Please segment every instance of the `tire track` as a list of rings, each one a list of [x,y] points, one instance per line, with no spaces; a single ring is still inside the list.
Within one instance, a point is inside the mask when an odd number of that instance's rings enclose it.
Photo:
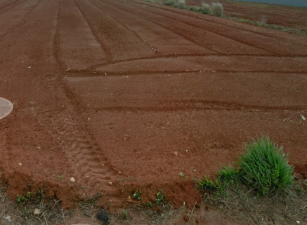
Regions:
[[[49,133],[51,136],[66,154],[69,159],[69,164],[71,168],[69,172],[71,176],[75,178],[77,182],[85,191],[89,199],[98,193],[103,193],[108,196],[111,196],[117,193],[117,189],[109,184],[116,177],[116,173],[111,168],[107,160],[103,155],[102,151],[95,142],[92,137],[89,136],[89,132],[83,122],[75,112],[74,108],[71,106],[57,113],[54,112],[40,115],[40,122],[45,127],[49,127]]]
[[[276,55],[269,55],[263,54],[265,55],[255,54],[246,55],[242,54],[231,54],[227,55],[215,54],[170,54],[166,55],[165,55],[153,57],[143,57],[130,59],[124,60],[117,60],[107,63],[103,63],[94,65],[82,71],[90,71],[88,72],[95,70],[100,67],[126,62],[131,62],[141,60],[148,60],[163,59],[167,59],[171,58],[175,59],[189,57],[215,57],[213,56],[222,57],[239,57],[237,56],[253,57],[251,56],[257,57],[276,58]],[[307,57],[307,55],[302,55],[304,56],[298,55],[300,56],[282,56],[282,58],[290,58],[303,57]],[[99,73],[99,71],[95,71],[95,73]],[[74,73],[74,70],[70,71]]]
[[[268,49],[263,49],[231,39],[210,31],[209,29],[202,29],[194,25],[192,26],[185,26],[188,24],[179,20],[171,18],[155,12],[150,11],[140,7],[124,6],[116,2],[102,1],[109,5],[112,5],[124,11],[132,14],[138,16],[142,16],[142,18],[150,21],[166,29],[175,33],[192,42],[208,49],[212,51],[217,52],[224,54],[230,54],[241,53],[248,54],[251,52],[257,52],[260,54],[269,54]],[[223,42],[223,46],[219,45]]]
[[[160,102],[151,107],[118,106],[108,107],[86,108],[89,110],[95,110],[111,112],[119,112],[123,111],[132,112],[140,111],[145,112],[158,112],[181,111],[205,111],[209,110],[220,111],[233,111],[256,112],[260,113],[269,112],[274,112],[278,113],[286,111],[301,112],[305,112],[307,111],[306,107],[300,106],[273,106],[257,105],[253,105],[243,104],[235,102],[211,101],[198,99],[192,99],[188,100],[182,100],[166,101]]]

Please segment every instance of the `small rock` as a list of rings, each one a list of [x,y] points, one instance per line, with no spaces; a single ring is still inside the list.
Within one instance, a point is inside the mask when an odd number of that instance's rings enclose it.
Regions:
[[[178,156],[178,152],[176,150],[174,153],[175,156]]]
[[[306,119],[302,114],[301,117],[304,122]]]
[[[38,215],[42,213],[41,212],[40,209],[35,209],[34,211],[34,215]]]
[[[11,216],[6,216],[5,219],[9,222],[11,222]]]
[[[112,182],[109,182],[110,185],[112,185]]]
[[[123,172],[119,171],[118,170],[118,174],[121,174]]]
[[[73,177],[71,177],[70,180],[71,182],[75,182],[75,178]]]
[[[19,163],[19,166],[22,166],[22,163]]]
[[[130,201],[132,200],[130,194],[127,199],[127,201],[131,202]]]

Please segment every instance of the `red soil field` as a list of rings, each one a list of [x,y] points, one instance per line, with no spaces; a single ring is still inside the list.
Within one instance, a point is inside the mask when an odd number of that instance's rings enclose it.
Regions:
[[[44,185],[47,196],[55,196],[61,200],[65,208],[74,206],[74,202],[82,198],[91,198],[98,193],[102,195],[100,204],[109,204],[113,211],[127,203],[127,197],[137,189],[142,190],[143,198],[150,199],[160,190],[164,190],[168,199],[176,208],[184,202],[191,208],[200,198],[200,193],[195,187],[195,179],[200,178],[205,174],[214,175],[221,165],[233,163],[243,151],[242,144],[262,134],[268,135],[290,155],[290,163],[294,165],[297,176],[307,178],[307,122],[302,119],[307,116],[307,38],[224,19],[151,3],[131,0],[18,0],[12,1],[0,0],[0,97],[10,100],[14,106],[12,113],[0,120],[0,178],[9,182],[9,195],[14,198],[25,190],[38,188]],[[69,182],[72,176],[77,182]]]
[[[258,22],[264,21],[268,24],[272,24],[295,29],[307,32],[307,11],[306,7],[295,7],[282,5],[264,4],[254,3],[248,2],[232,1],[222,0],[217,2],[219,2],[223,5],[224,11],[225,16],[230,17],[235,17],[243,19],[247,19]],[[201,5],[201,1],[197,0],[188,0],[185,2],[189,5]],[[206,0],[207,3],[215,2],[217,1],[211,0]]]

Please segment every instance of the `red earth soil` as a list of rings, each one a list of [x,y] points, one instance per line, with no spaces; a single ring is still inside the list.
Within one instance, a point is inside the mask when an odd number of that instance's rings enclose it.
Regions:
[[[126,198],[139,188],[145,201],[153,199],[158,191],[163,190],[169,200],[177,207],[185,201],[191,208],[200,198],[200,193],[195,187],[195,179],[200,178],[205,174],[214,175],[221,165],[234,162],[243,151],[242,144],[261,134],[268,135],[289,154],[297,175],[307,178],[307,124],[302,118],[307,117],[307,43],[306,38],[237,22],[147,2],[119,0],[18,0],[12,1],[0,0],[0,97],[10,100],[14,106],[12,113],[0,121],[0,169],[1,179],[9,183],[9,193],[13,198],[24,191],[44,187],[48,196],[56,196],[62,201],[64,207],[70,207],[80,198],[91,198],[98,193],[102,196],[100,204],[110,204],[111,211],[129,203]],[[69,182],[72,176],[77,182]]]
[[[296,7],[280,5],[264,4],[246,2],[232,1],[222,0],[218,1],[223,5],[224,11],[225,16],[231,17],[235,17],[260,22],[265,22],[268,24],[272,24],[295,29],[305,31],[307,32],[307,9],[304,7]],[[201,0],[186,0],[187,5],[192,5],[201,6]],[[209,3],[213,2],[217,2],[213,0],[207,0],[203,2]]]

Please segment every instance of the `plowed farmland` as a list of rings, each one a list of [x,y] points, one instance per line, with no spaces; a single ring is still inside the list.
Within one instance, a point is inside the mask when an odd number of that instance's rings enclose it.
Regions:
[[[34,189],[45,185],[47,195],[59,198],[65,207],[71,207],[76,200],[83,198],[91,198],[98,193],[102,196],[100,204],[109,205],[112,211],[126,203],[127,197],[137,189],[143,190],[144,198],[150,198],[150,194],[163,189],[171,203],[176,207],[184,202],[191,208],[200,198],[200,193],[194,186],[194,178],[215,174],[221,165],[232,163],[243,152],[242,144],[262,134],[268,135],[290,155],[290,163],[295,166],[297,176],[307,178],[307,123],[304,119],[307,115],[307,38],[215,17],[147,2],[124,0],[0,0],[0,97],[10,100],[14,106],[12,113],[0,121],[0,177],[9,183],[9,193],[13,198],[28,188]]]

